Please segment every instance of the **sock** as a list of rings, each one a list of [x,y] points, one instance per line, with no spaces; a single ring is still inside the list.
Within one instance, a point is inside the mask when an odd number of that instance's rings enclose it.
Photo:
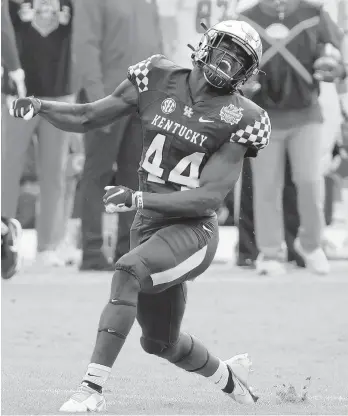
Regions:
[[[111,372],[111,368],[100,364],[90,363],[88,366],[86,373],[83,380],[83,383],[86,383],[88,386],[101,393],[103,387],[107,381],[109,377]]]
[[[173,363],[177,366],[189,372],[194,372],[205,377],[211,376],[216,370],[219,364],[218,358],[209,353],[204,344],[198,338],[186,333],[180,333],[179,340],[170,351],[171,358],[166,357],[169,361]]]
[[[175,365],[189,372],[193,372],[209,379],[220,389],[227,393],[233,393],[234,385],[231,371],[226,364],[217,357],[211,354],[200,340],[193,336],[185,333],[180,333],[179,341],[169,350],[164,354],[160,355],[164,358],[166,358]],[[166,356],[170,353],[170,357]]]
[[[226,393],[232,393],[234,386],[234,385],[231,372],[227,365],[223,361],[219,360],[219,365],[217,369],[214,374],[207,378],[210,380],[220,389],[224,391]]]

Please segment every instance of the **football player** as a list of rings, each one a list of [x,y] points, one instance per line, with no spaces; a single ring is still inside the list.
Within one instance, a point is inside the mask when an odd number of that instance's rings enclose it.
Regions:
[[[257,74],[262,54],[261,40],[257,32],[246,22],[224,21],[206,30],[199,45],[192,52],[193,69],[182,68],[158,54],[130,67],[127,79],[118,86],[112,95],[93,103],[73,104],[50,102],[31,97],[17,100],[12,107],[12,115],[29,120],[38,114],[60,129],[79,132],[106,125],[135,109],[139,112],[143,127],[143,153],[139,170],[139,190],[135,191],[122,186],[107,187],[104,201],[107,212],[137,211],[131,231],[131,250],[116,263],[108,302],[101,315],[95,347],[81,386],[59,410],[67,412],[104,411],[106,406],[103,389],[110,375],[112,367],[136,319],[142,328],[141,345],[146,352],[162,358],[187,371],[202,375],[237,402],[245,405],[257,400],[248,383],[251,362],[247,354],[238,355],[224,362],[208,351],[204,344],[195,337],[181,330],[181,323],[186,306],[187,282],[195,279],[208,268],[214,257],[218,242],[218,227],[215,213],[238,179],[244,157],[253,157],[268,144],[271,128],[269,117],[265,111],[241,95],[237,90],[252,76]]]

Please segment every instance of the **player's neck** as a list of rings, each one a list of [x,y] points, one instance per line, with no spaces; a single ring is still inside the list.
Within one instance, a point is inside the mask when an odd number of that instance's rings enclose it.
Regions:
[[[194,68],[191,72],[188,79],[188,84],[192,101],[196,103],[200,101],[204,101],[213,97],[223,94],[217,89],[208,84],[204,77],[203,72],[197,68]]]

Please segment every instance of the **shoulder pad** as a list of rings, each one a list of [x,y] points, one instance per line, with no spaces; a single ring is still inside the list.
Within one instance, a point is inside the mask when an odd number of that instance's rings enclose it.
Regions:
[[[140,93],[148,91],[152,87],[160,81],[162,72],[176,68],[175,64],[168,59],[163,55],[158,54],[150,57],[145,60],[133,65],[128,68],[128,73],[127,77],[136,87]]]

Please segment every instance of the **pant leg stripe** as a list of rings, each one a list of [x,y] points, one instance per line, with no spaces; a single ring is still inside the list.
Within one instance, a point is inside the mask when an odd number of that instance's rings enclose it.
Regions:
[[[207,245],[201,249],[188,258],[184,261],[176,266],[170,269],[160,272],[152,274],[151,276],[154,286],[161,284],[168,283],[178,279],[189,272],[194,269],[202,263],[206,255],[207,249]]]

